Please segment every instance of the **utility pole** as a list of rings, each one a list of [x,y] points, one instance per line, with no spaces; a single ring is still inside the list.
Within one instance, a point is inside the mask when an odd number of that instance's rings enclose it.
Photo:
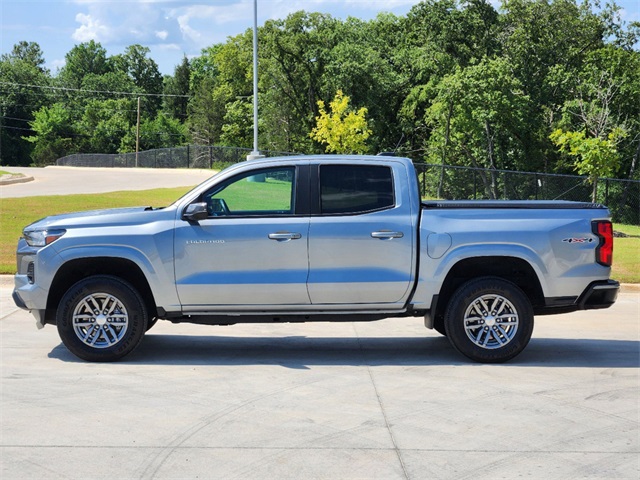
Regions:
[[[138,165],[138,161],[139,143],[140,117],[140,113],[141,99],[139,96],[137,99],[137,115],[136,136],[136,147],[135,166],[137,169]]]
[[[251,160],[263,158],[258,149],[258,58],[257,47],[258,49],[257,40],[257,0],[254,0],[253,38],[253,105],[254,127],[254,134],[253,151],[247,156],[247,160]]]

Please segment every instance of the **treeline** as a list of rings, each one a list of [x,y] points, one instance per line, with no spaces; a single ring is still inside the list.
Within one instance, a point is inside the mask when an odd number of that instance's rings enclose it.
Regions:
[[[426,0],[414,6],[406,16],[383,14],[368,22],[352,18],[343,21],[321,13],[296,12],[281,20],[269,20],[259,30],[259,149],[307,153],[324,152],[329,148],[317,133],[319,113],[335,99],[347,98],[349,108],[366,119],[366,141],[344,142],[367,154],[392,150],[418,161],[504,169],[639,178],[635,168],[640,150],[640,53],[636,47],[640,34],[640,24],[622,22],[615,4],[600,8],[589,1],[561,0],[505,0],[498,11],[487,0]],[[69,153],[111,153],[135,151],[138,102],[140,96],[140,150],[190,143],[247,147],[253,146],[252,85],[252,35],[249,31],[204,49],[196,59],[184,59],[170,76],[161,76],[147,48],[133,44],[122,55],[108,56],[101,44],[92,41],[75,46],[66,56],[66,65],[54,76],[44,66],[43,54],[38,44],[22,42],[0,60],[2,164],[48,164]]]

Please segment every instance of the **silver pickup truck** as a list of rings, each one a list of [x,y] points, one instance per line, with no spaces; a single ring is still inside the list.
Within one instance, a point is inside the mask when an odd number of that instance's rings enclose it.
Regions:
[[[67,349],[87,361],[114,361],[133,351],[157,319],[215,325],[245,322],[368,321],[392,317],[423,317],[426,326],[447,336],[456,350],[478,362],[503,362],[521,353],[531,338],[534,314],[548,314],[611,306],[617,297],[619,283],[609,279],[613,247],[612,225],[606,207],[590,203],[522,201],[421,201],[415,169],[410,159],[378,156],[307,156],[254,160],[233,166],[212,177],[166,208],[143,207],[95,211],[48,217],[26,227],[18,244],[14,299],[17,305],[32,312],[39,327],[54,323]]]

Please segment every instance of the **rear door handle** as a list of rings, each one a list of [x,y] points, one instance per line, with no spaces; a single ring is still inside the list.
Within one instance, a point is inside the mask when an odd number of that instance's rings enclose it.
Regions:
[[[381,239],[386,239],[401,238],[405,235],[401,232],[385,231],[380,231],[376,232],[372,232],[371,235],[372,238]]]
[[[268,235],[268,239],[275,240],[281,242],[299,239],[303,236],[299,233],[281,232],[275,232],[277,233],[272,233]]]

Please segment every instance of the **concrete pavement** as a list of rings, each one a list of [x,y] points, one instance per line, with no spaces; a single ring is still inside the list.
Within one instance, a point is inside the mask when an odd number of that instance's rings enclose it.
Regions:
[[[6,198],[51,195],[60,195],[80,193],[99,193],[117,191],[144,190],[155,188],[164,188],[184,186],[195,186],[213,175],[214,171],[195,169],[153,169],[131,168],[94,168],[56,167],[52,166],[44,168],[8,167],[1,168],[11,173],[21,173],[28,177],[34,177],[33,181],[22,183],[0,186],[0,198]]]
[[[79,361],[61,344],[54,326],[37,332],[31,315],[14,308],[9,298],[10,288],[2,287],[0,293],[1,426],[0,450],[3,480],[16,479],[376,479],[489,479],[527,477],[537,479],[613,478],[636,479],[640,476],[640,331],[640,294],[625,292],[611,309],[537,318],[534,336],[525,353],[505,365],[474,365],[456,354],[446,339],[424,328],[420,319],[392,319],[369,323],[315,323],[212,327],[160,322],[147,335],[139,349],[119,364],[92,364]]]
[[[213,327],[159,322],[126,361],[112,364],[90,364],[79,361],[63,347],[53,326],[37,331],[31,315],[16,308],[10,298],[11,277],[0,277],[0,479],[17,479],[399,479],[489,479],[526,477],[531,479],[606,478],[638,479],[640,474],[640,291],[625,289],[612,309],[537,318],[533,338],[524,354],[505,365],[473,365],[457,354],[445,338],[424,328],[420,319],[391,319],[369,323],[316,323]],[[84,193],[194,185],[210,176],[212,172],[188,170],[72,169],[58,167],[26,171],[35,182],[0,187],[0,197]]]

